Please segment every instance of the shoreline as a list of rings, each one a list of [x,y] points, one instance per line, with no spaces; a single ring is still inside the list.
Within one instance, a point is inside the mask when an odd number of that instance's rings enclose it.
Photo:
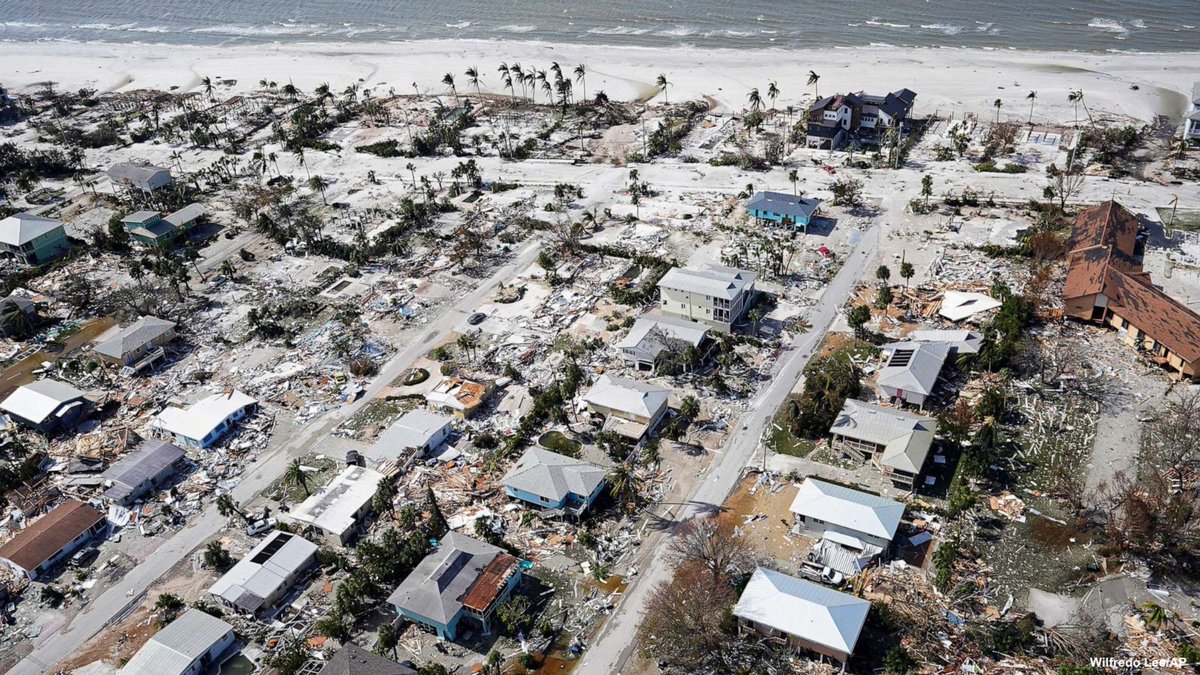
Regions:
[[[775,80],[782,92],[774,107],[798,106],[812,100],[815,90],[806,83],[809,69],[820,73],[819,92],[896,90],[905,86],[918,92],[918,108],[971,112],[987,119],[995,115],[994,99],[1002,99],[1001,118],[1027,120],[1029,91],[1038,91],[1033,120],[1048,123],[1073,122],[1075,110],[1065,99],[1070,90],[1084,90],[1090,112],[1149,122],[1157,115],[1180,116],[1186,108],[1199,52],[1085,52],[963,47],[901,47],[877,46],[807,49],[764,47],[758,49],[622,46],[483,39],[382,41],[378,42],[277,42],[220,46],[98,42],[0,42],[0,59],[8,65],[2,85],[19,92],[49,80],[68,88],[92,87],[104,92],[154,89],[188,91],[197,89],[203,76],[238,82],[218,89],[224,95],[256,89],[261,78],[309,89],[327,81],[336,92],[354,81],[363,87],[413,93],[413,82],[422,94],[450,95],[441,79],[446,72],[456,75],[459,94],[474,94],[462,72],[472,64],[480,69],[483,93],[503,95],[496,70],[498,63],[515,61],[545,69],[556,60],[569,72],[577,62],[586,64],[588,97],[603,89],[614,100],[636,100],[655,94],[657,73],[664,73],[672,83],[666,94],[672,101],[710,96],[729,110],[741,110],[752,87],[763,91]]]

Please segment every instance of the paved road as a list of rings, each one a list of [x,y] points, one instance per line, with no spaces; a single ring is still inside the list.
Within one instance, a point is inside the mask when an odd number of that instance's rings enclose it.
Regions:
[[[719,507],[733,490],[747,466],[755,462],[761,438],[775,413],[798,382],[802,372],[859,280],[875,259],[879,238],[879,225],[863,233],[862,238],[822,296],[810,317],[811,330],[797,336],[776,366],[770,386],[757,395],[742,418],[743,428],[735,431],[720,457],[674,518],[680,523]],[[649,557],[640,564],[641,574],[627,590],[616,612],[607,619],[603,631],[584,656],[577,672],[581,675],[607,675],[619,673],[635,647],[637,629],[651,590],[661,582],[669,579],[674,571],[665,558],[666,546],[654,540],[670,534],[657,534],[643,545]]]
[[[320,419],[296,429],[294,433],[246,471],[231,494],[240,505],[251,501],[283,472],[291,458],[314,452],[336,426],[354,414],[436,343],[464,322],[466,317],[491,296],[499,283],[508,282],[536,259],[540,246],[535,240],[519,251],[513,260],[423,328],[411,334],[412,342],[386,364],[365,395],[352,404],[331,411]],[[212,505],[208,509],[164,543],[120,581],[98,597],[61,629],[43,640],[34,651],[9,671],[13,675],[33,675],[48,672],[59,662],[69,656],[115,619],[120,619],[129,607],[140,603],[143,595],[151,585],[227,524]]]

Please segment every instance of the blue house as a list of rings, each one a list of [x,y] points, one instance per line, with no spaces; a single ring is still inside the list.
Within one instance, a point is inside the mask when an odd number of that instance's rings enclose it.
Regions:
[[[821,201],[811,197],[799,196],[776,192],[765,191],[755,193],[747,203],[748,213],[761,222],[766,221],[770,224],[789,227],[806,232],[812,218],[818,211]]]
[[[571,458],[536,447],[530,447],[503,479],[506,495],[549,510],[559,510],[574,515],[581,515],[595,500],[604,489],[606,472],[603,468],[585,461]]]
[[[440,541],[436,550],[425,558],[387,599],[399,615],[436,633],[439,639],[456,640],[461,621],[480,625],[486,635],[490,631],[490,621],[497,607],[509,597],[521,579],[521,569],[517,558],[492,545],[456,532],[451,532]]]

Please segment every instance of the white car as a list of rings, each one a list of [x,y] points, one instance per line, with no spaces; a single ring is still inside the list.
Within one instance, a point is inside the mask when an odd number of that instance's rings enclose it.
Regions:
[[[278,523],[277,519],[272,517],[272,518],[261,519],[247,526],[246,531],[247,535],[252,536],[256,536],[273,529]]]

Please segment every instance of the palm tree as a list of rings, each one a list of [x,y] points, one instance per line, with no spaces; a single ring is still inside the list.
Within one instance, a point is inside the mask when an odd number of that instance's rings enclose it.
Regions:
[[[667,95],[667,88],[673,84],[669,82],[664,74],[660,73],[656,79],[656,85],[659,90],[664,96],[664,102],[669,106],[669,99]]]
[[[632,466],[627,463],[622,463],[613,468],[608,475],[607,479],[611,493],[619,501],[636,503],[640,494],[642,481],[636,474]]]
[[[771,81],[768,86],[767,91],[767,96],[771,102],[771,109],[774,110],[775,106],[775,101],[780,93],[780,91],[775,81]]]
[[[1002,105],[1002,101],[1000,98],[996,98],[993,103],[993,106],[996,110],[996,123],[999,124],[1000,118],[1000,112]]]
[[[306,175],[311,178],[311,174],[306,163],[304,149],[303,145],[297,145],[292,152],[299,162],[306,170]]]
[[[1160,605],[1153,603],[1145,603],[1143,606],[1143,615],[1146,626],[1153,628],[1160,629],[1166,625],[1169,619],[1167,611]]]
[[[752,110],[756,112],[762,108],[762,99],[758,88],[753,88],[748,95],[748,101]]]
[[[788,178],[793,185],[793,191],[794,195],[798,195],[797,187],[798,179],[798,171],[795,169],[791,169],[788,175]]]
[[[458,102],[458,97],[454,79],[453,75],[450,73],[446,73],[442,79],[442,83],[447,85],[450,89],[455,99],[457,106]]]
[[[1072,103],[1074,107],[1074,116],[1075,118],[1074,123],[1077,128],[1078,124],[1078,107],[1083,98],[1083,94],[1081,90],[1072,90],[1068,96],[1068,102]]]
[[[584,64],[580,63],[575,67],[573,72],[577,81],[581,83],[583,95],[581,101],[586,102],[587,98],[586,93],[586,68]]]
[[[328,204],[326,197],[326,189],[329,184],[321,175],[314,175],[309,178],[307,182],[308,187],[315,192],[320,192],[324,204]]]
[[[378,632],[378,636],[376,648],[376,653],[382,655],[390,653],[394,660],[397,655],[397,647],[400,636],[394,626],[390,621],[380,626]]]
[[[244,522],[248,522],[248,518],[232,498],[230,494],[226,493],[219,496],[216,500],[215,504],[220,515],[227,518],[235,515]]]
[[[759,323],[763,317],[762,312],[757,308],[752,308],[747,315],[752,323],[752,334],[757,336]]]
[[[206,95],[208,96],[210,100],[214,100],[214,89],[212,81],[210,77],[206,76],[202,78],[202,83],[204,87]]]
[[[308,474],[304,469],[298,457],[290,463],[284,473],[283,478],[284,482],[294,488],[299,487],[303,488],[306,496],[310,495],[309,478]]]
[[[901,263],[899,272],[901,277],[905,280],[905,286],[908,287],[910,279],[914,276],[915,272],[914,265],[910,262],[906,261]]]
[[[1036,100],[1037,96],[1037,91],[1030,91],[1028,95],[1026,96],[1026,100],[1030,100],[1030,109],[1028,123],[1032,126],[1032,117],[1034,110],[1034,104]]]
[[[410,162],[406,164],[406,169],[409,170],[412,177],[412,183],[415,189],[417,184],[417,180],[415,172],[415,165]]]
[[[522,67],[519,62],[515,62],[509,69],[509,71],[513,76],[517,84],[522,85],[523,97],[525,99],[525,86],[524,73]]]
[[[811,69],[807,78],[807,84],[814,87],[814,97],[818,99],[820,98],[819,95],[818,83],[821,76]]]
[[[480,81],[479,73],[477,67],[469,67],[465,70],[465,74],[468,78],[468,84],[475,87],[477,94],[477,99],[481,100]]]

